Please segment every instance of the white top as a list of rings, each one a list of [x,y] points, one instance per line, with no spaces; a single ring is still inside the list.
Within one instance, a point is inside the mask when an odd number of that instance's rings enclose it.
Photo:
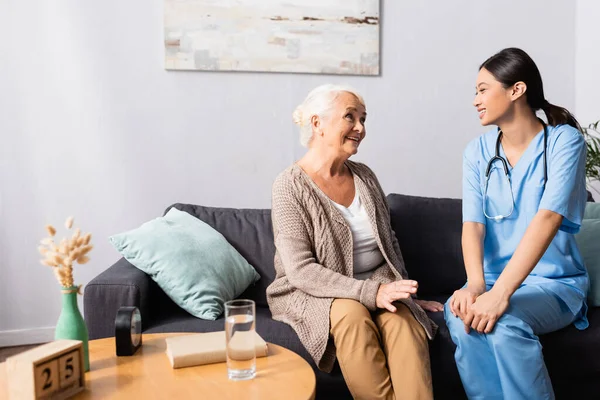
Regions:
[[[332,201],[335,207],[339,210],[351,229],[353,241],[353,262],[354,278],[359,279],[368,279],[373,273],[375,268],[379,266],[384,262],[384,258],[378,246],[364,206],[361,201],[358,190],[356,190],[355,198],[349,207],[345,207],[337,203]]]

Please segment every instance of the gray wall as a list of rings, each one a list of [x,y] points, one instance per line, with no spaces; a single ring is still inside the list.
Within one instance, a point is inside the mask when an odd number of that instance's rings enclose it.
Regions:
[[[50,270],[39,264],[36,248],[46,223],[61,224],[68,215],[75,215],[76,225],[94,234],[90,264],[75,267],[76,282],[85,284],[120,257],[107,241],[109,235],[133,228],[161,214],[165,207],[174,202],[233,207],[270,207],[270,188],[275,175],[303,154],[290,116],[295,106],[311,88],[326,82],[350,83],[364,94],[369,114],[367,138],[356,158],[369,164],[379,176],[385,191],[428,196],[461,197],[461,152],[468,141],[483,131],[471,104],[478,64],[494,52],[506,46],[520,46],[531,54],[543,73],[548,99],[570,108],[575,106],[575,4],[568,0],[502,1],[382,1],[382,73],[380,77],[356,77],[253,73],[166,72],[163,68],[162,31],[162,0],[140,1],[4,0],[0,5],[0,135],[0,346],[48,339],[60,311],[60,290]]]

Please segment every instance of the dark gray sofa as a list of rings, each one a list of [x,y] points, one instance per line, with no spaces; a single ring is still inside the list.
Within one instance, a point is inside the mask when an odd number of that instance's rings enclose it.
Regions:
[[[398,238],[410,277],[420,282],[419,297],[443,302],[466,281],[461,251],[461,201],[456,199],[438,199],[392,194],[387,197],[390,205],[392,224]],[[317,399],[334,399],[351,398],[337,364],[330,375],[317,370],[295,333],[288,325],[272,320],[266,300],[265,290],[274,277],[274,246],[270,210],[212,208],[185,204],[176,204],[172,206],[196,216],[217,230],[254,266],[261,276],[260,280],[239,297],[255,299],[257,306],[256,329],[266,341],[289,348],[304,357],[314,367],[317,378]],[[141,309],[144,333],[165,332],[210,332],[224,329],[223,317],[213,322],[197,319],[175,305],[150,277],[122,258],[90,282],[85,288],[84,299],[85,318],[91,339],[114,336],[114,318],[119,306],[134,305]],[[557,397],[565,399],[596,399],[600,392],[600,308],[589,309],[590,328],[580,332],[572,326],[541,337],[545,357]],[[453,357],[454,346],[445,325],[442,313],[430,313],[431,318],[440,326],[438,334],[430,344],[430,350],[435,399],[460,399],[465,397]]]

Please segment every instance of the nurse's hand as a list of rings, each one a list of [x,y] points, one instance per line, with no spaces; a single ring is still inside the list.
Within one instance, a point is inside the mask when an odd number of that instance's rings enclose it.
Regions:
[[[464,321],[469,309],[479,296],[485,293],[486,288],[485,285],[481,286],[471,286],[467,285],[467,286],[454,292],[454,293],[450,302],[450,310],[454,316],[459,318]]]
[[[396,312],[396,308],[392,303],[397,300],[409,298],[413,294],[417,293],[418,285],[417,281],[411,280],[400,280],[386,284],[381,284],[378,290],[376,300],[376,306],[379,308],[384,308],[392,312]]]
[[[463,319],[466,334],[470,332],[470,327],[480,333],[490,333],[498,320],[505,312],[509,305],[509,298],[496,292],[492,289],[478,297],[471,307],[465,319]]]

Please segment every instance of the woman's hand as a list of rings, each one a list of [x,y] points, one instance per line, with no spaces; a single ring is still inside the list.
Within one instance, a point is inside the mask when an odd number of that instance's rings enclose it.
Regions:
[[[381,284],[378,290],[376,300],[376,304],[378,308],[384,308],[392,312],[396,312],[396,307],[392,303],[397,300],[409,298],[413,294],[417,293],[418,285],[417,281],[411,280],[401,280],[385,284]]]
[[[466,287],[455,291],[450,301],[450,310],[454,316],[459,318],[464,321],[468,313],[469,309],[479,296],[485,293],[485,286],[471,286],[467,285]]]
[[[479,296],[471,306],[466,316],[463,320],[465,327],[465,332],[469,333],[471,327],[480,333],[490,333],[493,329],[497,321],[505,312],[509,305],[509,297],[501,294],[493,289]]]
[[[436,301],[432,301],[416,299],[413,301],[420,306],[422,308],[427,311],[436,312],[440,312],[444,310],[444,305]]]

